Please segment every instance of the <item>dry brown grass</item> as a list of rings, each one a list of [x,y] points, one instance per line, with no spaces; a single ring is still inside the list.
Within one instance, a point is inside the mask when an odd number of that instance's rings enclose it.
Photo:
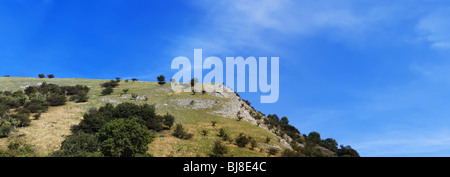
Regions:
[[[71,134],[70,127],[79,123],[82,119],[82,113],[85,111],[75,106],[85,103],[76,103],[68,102],[67,105],[55,107],[50,107],[48,111],[41,114],[41,118],[37,120],[32,120],[30,126],[21,128],[17,128],[17,132],[12,136],[5,138],[0,139],[0,148],[6,148],[9,142],[14,139],[19,139],[26,143],[34,146],[36,153],[40,156],[45,156],[54,151],[59,149],[63,140],[66,136]]]

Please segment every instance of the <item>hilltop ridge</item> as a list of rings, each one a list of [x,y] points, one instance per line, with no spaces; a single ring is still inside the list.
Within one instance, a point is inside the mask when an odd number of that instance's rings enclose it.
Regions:
[[[148,147],[148,153],[154,156],[166,157],[171,156],[209,156],[214,146],[214,142],[222,138],[218,136],[221,130],[225,130],[233,140],[241,133],[254,139],[257,143],[256,147],[240,147],[231,141],[223,143],[230,149],[227,155],[236,157],[249,156],[274,156],[287,155],[283,152],[300,152],[294,156],[336,156],[337,153],[329,148],[324,147],[319,134],[319,141],[311,145],[308,136],[302,134],[294,127],[282,122],[276,115],[266,115],[254,109],[248,101],[243,99],[236,93],[232,92],[193,93],[174,93],[170,87],[170,82],[160,86],[157,82],[135,81],[127,81],[121,80],[111,95],[102,95],[102,84],[110,80],[92,79],[59,79],[15,77],[0,77],[0,90],[5,91],[22,90],[30,86],[39,86],[44,82],[64,86],[84,85],[90,88],[88,102],[80,103],[69,102],[64,106],[51,107],[43,114],[39,120],[32,120],[29,126],[18,128],[8,138],[0,138],[0,149],[6,149],[9,143],[17,139],[33,146],[38,156],[46,156],[59,149],[64,138],[71,134],[70,130],[71,126],[76,125],[83,119],[83,115],[91,109],[101,107],[108,103],[114,105],[129,102],[139,105],[147,104],[154,105],[157,115],[169,114],[175,116],[175,122],[183,125],[188,133],[193,134],[193,138],[189,140],[180,139],[173,136],[173,128],[155,133],[155,137]],[[205,83],[205,87],[212,86]]]

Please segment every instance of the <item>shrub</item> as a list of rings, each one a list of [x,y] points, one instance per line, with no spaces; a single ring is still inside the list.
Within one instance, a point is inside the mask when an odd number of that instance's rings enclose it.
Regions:
[[[31,119],[30,119],[28,114],[14,114],[10,116],[12,117],[11,118],[16,120],[17,121],[16,125],[20,127],[25,127],[30,125],[31,121]]]
[[[56,106],[65,105],[67,101],[66,97],[64,95],[52,94],[51,94],[46,100],[49,105],[52,106]]]
[[[235,140],[235,141],[239,148],[240,147],[245,147],[250,141],[250,140],[244,133],[240,133],[236,139]]]
[[[36,114],[33,116],[35,120],[38,120],[41,116],[40,112],[39,114]]]
[[[51,79],[55,77],[53,74],[49,74],[49,75],[46,76]]]
[[[32,113],[38,113],[47,111],[48,107],[47,101],[43,100],[40,100],[34,99],[28,102],[24,105],[24,109],[25,109]]]
[[[296,151],[295,151],[287,149],[286,149],[282,151],[281,156],[282,157],[304,157],[306,156],[301,153]]]
[[[212,126],[214,127],[216,125],[217,121],[211,121]]]
[[[208,133],[208,131],[206,130],[202,130],[201,134],[202,136],[206,136]]]
[[[222,128],[218,130],[220,131],[219,132],[218,137],[222,137],[226,135],[227,135],[227,134],[223,128]]]
[[[266,138],[265,142],[268,143],[270,142],[271,138],[270,137],[266,137]]]
[[[41,78],[45,78],[45,75],[43,74],[39,74],[38,77]]]
[[[0,137],[7,137],[13,129],[14,128],[9,125],[3,125],[1,126],[0,127]]]
[[[138,95],[134,93],[132,93],[131,98],[131,100],[136,100],[138,97]]]
[[[257,141],[254,139],[253,138],[250,142],[250,145],[252,151],[256,146],[257,148]]]
[[[268,155],[272,156],[277,154],[279,150],[277,148],[271,147],[268,149]]]
[[[108,87],[104,89],[103,89],[101,93],[103,96],[112,94],[113,92],[113,88],[112,87]]]
[[[177,124],[174,131],[173,136],[177,137],[177,138],[189,140],[190,139],[193,137],[193,134],[187,133],[184,129],[182,125],[183,124]]]
[[[215,157],[222,157],[226,154],[228,153],[228,149],[221,141],[217,141],[214,143],[214,147],[212,151],[213,154],[210,156]]]
[[[170,129],[173,125],[175,120],[174,116],[171,115],[167,113],[167,114],[163,116],[163,124],[169,128]]]
[[[111,80],[111,81],[101,84],[101,87],[108,88],[109,87],[114,88],[118,86],[119,84],[120,83],[115,80]]]

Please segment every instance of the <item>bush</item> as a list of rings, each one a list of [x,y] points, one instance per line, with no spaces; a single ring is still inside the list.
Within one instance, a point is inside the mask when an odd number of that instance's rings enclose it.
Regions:
[[[0,127],[0,137],[7,137],[13,129],[14,128],[9,125],[3,125],[1,126]]]
[[[240,133],[236,139],[235,140],[235,141],[239,148],[240,147],[245,147],[250,141],[250,140],[244,133]]]
[[[201,133],[202,136],[206,136],[208,133],[208,131],[206,130],[202,130]]]
[[[131,96],[131,100],[136,100],[138,97],[138,95],[134,93],[132,93]]]
[[[48,105],[46,101],[44,100],[40,100],[34,99],[28,102],[24,105],[24,109],[25,109],[32,113],[39,113],[47,111],[48,107]]]
[[[39,114],[36,114],[33,116],[35,120],[38,120],[41,116],[40,112]]]
[[[268,149],[268,155],[273,156],[277,154],[279,150],[277,148],[271,147]]]
[[[250,144],[251,150],[252,150],[257,147],[257,141],[254,139],[253,138],[250,142]]]
[[[20,127],[25,127],[30,125],[31,121],[31,119],[30,119],[28,114],[15,114],[11,115],[11,118],[16,120],[16,125]]]
[[[210,156],[215,157],[222,157],[226,154],[228,153],[228,149],[221,141],[217,141],[213,144],[215,144],[213,149],[212,152],[213,154]]]
[[[113,88],[112,87],[108,87],[104,89],[103,89],[101,93],[103,96],[112,94],[113,92]]]
[[[111,80],[111,81],[101,84],[101,87],[108,88],[109,87],[114,88],[118,86],[119,84],[120,83],[115,80]]]
[[[55,77],[53,74],[49,74],[49,75],[46,76],[51,79]]]
[[[301,153],[296,151],[295,151],[287,149],[286,149],[282,151],[281,156],[282,157],[304,157],[306,156]]]
[[[266,138],[265,142],[268,143],[269,143],[271,139],[269,138],[271,137],[266,137]]]
[[[173,125],[175,120],[174,116],[171,115],[167,113],[164,117],[163,115],[163,124],[166,126],[170,129]]]
[[[189,133],[186,132],[183,127],[182,124],[177,124],[174,131],[173,136],[177,137],[177,138],[189,140],[190,139],[193,137],[193,134]]]
[[[49,105],[52,106],[56,106],[65,105],[67,101],[66,97],[64,95],[52,94],[51,94],[46,100]]]
[[[45,75],[43,74],[39,74],[38,77],[41,78],[45,78]]]
[[[148,149],[148,144],[153,141],[153,136],[148,130],[145,126],[139,124],[137,119],[117,119],[108,123],[98,131],[98,139],[101,145],[101,151],[105,156],[112,157],[134,157],[139,156],[146,153]]]
[[[164,117],[156,115],[154,106],[146,104],[140,106],[133,103],[129,103],[125,102],[120,104],[115,107],[111,104],[107,104],[101,107],[97,110],[93,110],[83,116],[83,120],[81,121],[79,125],[73,127],[71,132],[75,133],[79,131],[82,131],[86,133],[96,133],[103,125],[112,120],[121,118],[128,119],[137,118],[139,123],[146,126],[149,129],[157,132],[163,130],[163,121]],[[170,126],[170,121],[166,122],[166,126]],[[165,118],[168,119],[168,117]]]

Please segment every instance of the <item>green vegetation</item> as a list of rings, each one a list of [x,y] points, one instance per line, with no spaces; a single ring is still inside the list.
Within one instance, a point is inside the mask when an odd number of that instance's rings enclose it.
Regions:
[[[203,94],[181,93],[174,93],[169,89],[156,82],[125,82],[114,80],[28,78],[4,77],[0,79],[0,118],[8,123],[0,122],[5,127],[0,127],[0,147],[4,152],[11,151],[5,146],[16,139],[20,139],[29,144],[35,149],[38,156],[46,156],[51,152],[51,156],[76,157],[125,156],[147,156],[151,154],[158,157],[173,156],[215,156],[250,157],[277,156],[313,157],[330,156],[356,156],[357,152],[347,146],[339,146],[335,140],[330,138],[317,140],[312,134],[310,142],[308,136],[302,136],[296,128],[290,125],[287,117],[278,118],[275,114],[267,116],[251,107],[247,100],[231,98],[208,93]],[[115,148],[122,145],[114,141],[114,137],[132,137],[123,133],[111,134],[108,143],[99,140],[99,132],[110,122],[119,119],[128,122],[132,120],[152,134],[151,140],[145,153],[141,153],[138,143],[132,146],[123,153]],[[243,101],[235,104],[240,106],[242,118],[248,113],[258,122],[250,122],[247,116],[236,122],[236,114],[225,117],[216,112],[222,112],[226,114],[227,107],[236,100]],[[55,92],[65,96],[66,100],[65,105],[54,107],[46,100]],[[172,136],[177,128],[176,124],[180,124],[185,133],[194,135],[188,140]],[[242,132],[249,141],[243,148],[237,145],[241,140],[236,141]],[[112,88],[113,92],[108,95],[101,96],[101,92],[108,87],[102,87],[105,82],[107,86],[116,86]],[[220,144],[218,150],[225,146],[226,152],[214,154],[217,140]],[[271,147],[275,147],[278,151],[272,156],[269,152]],[[29,115],[32,119],[30,124],[22,115]],[[285,139],[294,150],[287,151]],[[149,112],[144,115],[151,115],[146,118],[142,117],[142,109]],[[48,82],[42,85],[48,85],[45,90],[40,88],[42,82]],[[14,120],[6,119],[1,114],[6,114],[9,118],[16,117]],[[203,103],[214,103],[202,108]],[[3,130],[9,133],[5,136],[1,135]],[[61,89],[56,89],[51,85],[57,85]],[[155,109],[144,108],[144,104]],[[192,100],[196,104],[187,104]],[[44,139],[48,135],[53,139]],[[36,130],[43,130],[36,135]],[[132,95],[136,95],[134,99],[130,100]],[[18,135],[27,135],[22,138]],[[75,125],[69,130],[70,125]],[[294,141],[289,141],[291,136]],[[33,118],[38,115],[39,119]],[[271,131],[266,130],[268,126]]]
[[[161,75],[157,77],[158,83],[158,84],[163,85],[166,83],[165,80],[165,76]]]
[[[35,120],[40,119],[40,114],[47,111],[50,106],[56,106],[65,105],[68,97],[75,98],[71,100],[79,101],[82,97],[84,102],[88,100],[86,96],[89,91],[88,87],[78,85],[74,86],[59,86],[55,84],[48,84],[44,82],[39,86],[29,86],[22,90],[18,90],[14,92],[8,91],[4,91],[0,92],[0,137],[6,137],[18,127],[28,127],[31,123],[30,115],[31,117],[32,113]]]
[[[192,138],[193,136],[193,134],[191,133],[187,133],[184,129],[182,125],[183,124],[177,124],[174,131],[173,136],[177,137],[178,138],[188,140]]]
[[[169,114],[162,116],[158,116],[155,112],[155,107],[147,104],[141,105],[125,102],[114,107],[111,103],[96,109],[92,109],[82,117],[85,117],[79,124],[71,128],[73,134],[66,139],[62,144],[60,151],[54,155],[63,156],[92,156],[125,157],[148,156],[148,144],[153,141],[154,136],[150,131],[157,132],[168,129],[173,125],[174,117]],[[175,132],[181,133],[180,137],[185,138],[189,135],[185,133],[183,128],[176,128]]]

